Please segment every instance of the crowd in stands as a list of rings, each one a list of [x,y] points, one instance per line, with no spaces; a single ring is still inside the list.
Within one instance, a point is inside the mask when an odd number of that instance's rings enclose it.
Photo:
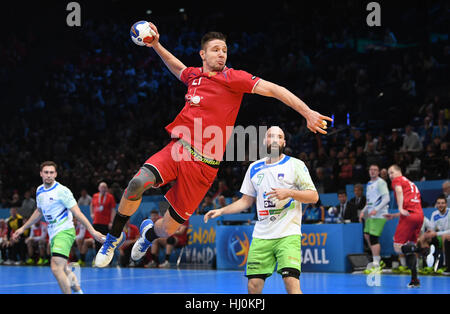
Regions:
[[[414,30],[405,30],[405,26],[377,31],[354,25],[359,21],[350,15],[347,25],[337,20],[354,7],[349,3],[335,7],[341,15],[330,18],[320,13],[320,6],[314,9],[314,14],[303,14],[306,20],[285,19],[292,14],[289,3],[284,3],[278,12],[273,12],[270,28],[249,27],[247,31],[230,28],[228,34],[228,66],[241,69],[287,87],[313,108],[336,119],[327,136],[316,136],[307,130],[304,119],[279,102],[252,95],[245,96],[238,119],[237,125],[280,125],[286,132],[288,146],[285,153],[305,161],[320,193],[335,193],[348,183],[367,183],[367,165],[375,163],[384,168],[396,162],[412,180],[449,179],[449,149],[450,93],[448,89],[450,46],[449,40],[430,41],[429,34],[447,31],[439,10],[435,10],[425,39]],[[94,193],[99,182],[107,182],[117,202],[128,182],[146,159],[165,145],[171,139],[164,129],[184,106],[185,87],[173,77],[152,50],[134,46],[127,31],[130,26],[128,20],[87,20],[83,21],[82,31],[70,34],[76,38],[62,42],[65,53],[55,53],[41,68],[37,92],[26,94],[21,102],[7,108],[14,114],[2,115],[0,126],[0,141],[0,207],[17,206],[27,216],[33,203],[29,200],[40,183],[38,163],[50,159],[61,165],[57,179],[70,187],[76,196]],[[221,26],[228,16],[219,14],[208,19],[188,12],[175,19],[160,19],[158,24],[162,44],[187,65],[200,66],[199,42],[202,35],[212,27]],[[24,66],[34,63],[33,53],[39,45],[38,35],[30,29],[22,42],[16,37],[0,44],[0,81],[11,87],[10,77],[21,74]],[[238,191],[250,161],[223,163],[215,183],[198,211],[203,211],[220,202],[222,197],[234,197]],[[146,195],[166,193],[167,187],[147,191]],[[372,41],[361,52],[361,39]],[[439,9],[448,8],[446,2],[436,2]],[[406,43],[409,47],[399,47],[396,43]]]

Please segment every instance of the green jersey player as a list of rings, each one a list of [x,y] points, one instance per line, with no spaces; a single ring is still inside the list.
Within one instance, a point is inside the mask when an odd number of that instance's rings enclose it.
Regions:
[[[253,231],[252,240],[248,255],[246,274],[248,281],[248,292],[252,294],[258,294],[262,292],[266,278],[272,275],[278,262],[277,272],[281,274],[288,293],[301,293],[299,277],[301,270],[301,229],[302,203],[316,203],[319,197],[305,164],[299,160],[283,154],[283,150],[286,144],[283,131],[277,127],[271,127],[266,134],[264,142],[267,146],[270,156],[252,163],[248,169],[241,188],[242,197],[237,201],[223,208],[207,212],[204,218],[205,222],[212,218],[227,214],[238,213],[248,208],[256,201],[258,220]]]
[[[67,262],[70,252],[72,246],[76,236],[73,221],[73,215],[81,222],[96,240],[100,242],[104,242],[104,236],[95,230],[88,220],[83,214],[77,204],[70,190],[55,180],[57,175],[57,167],[55,163],[51,161],[47,161],[41,164],[40,171],[40,175],[43,181],[42,185],[38,187],[36,194],[37,208],[28,221],[14,233],[13,237],[16,238],[31,226],[44,217],[48,225],[48,233],[50,241],[51,255],[51,270],[57,280],[62,292],[66,294],[70,294],[72,290],[77,293],[82,293],[75,276],[68,266]]]

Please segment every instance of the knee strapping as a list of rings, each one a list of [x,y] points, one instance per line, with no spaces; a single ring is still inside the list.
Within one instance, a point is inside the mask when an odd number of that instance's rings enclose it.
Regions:
[[[129,183],[127,188],[124,193],[124,196],[127,200],[136,201],[142,198],[143,193],[148,189],[155,185],[156,181],[155,176],[151,170],[146,167],[142,167]]]
[[[370,239],[370,242],[371,246],[378,244],[379,244],[379,237],[373,235],[369,235]]]
[[[402,252],[407,256],[418,252],[418,250],[417,246],[413,243],[405,243],[401,248]]]

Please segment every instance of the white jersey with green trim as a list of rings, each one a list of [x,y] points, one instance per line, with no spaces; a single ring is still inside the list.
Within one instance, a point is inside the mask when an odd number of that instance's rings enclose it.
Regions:
[[[375,181],[368,181],[366,188],[366,200],[367,198],[366,209],[367,213],[369,213],[374,209],[378,207],[382,201],[383,195],[389,195],[389,192],[387,184],[382,178],[378,177]],[[386,205],[378,209],[377,214],[370,218],[384,218],[383,214],[384,215],[388,213],[389,204]]]
[[[270,164],[266,163],[266,158],[252,163],[249,167],[245,176],[240,192],[256,198],[256,206],[258,219],[253,232],[253,237],[263,239],[275,239],[297,234],[301,235],[302,203],[290,198],[283,200],[270,200],[266,194],[274,188],[282,188],[300,190],[316,190],[306,166],[302,161],[292,157],[284,155],[281,160],[276,163]]]
[[[51,240],[57,233],[74,227],[72,212],[69,210],[78,203],[75,200],[71,191],[66,187],[55,181],[53,185],[47,189],[46,189],[44,185],[38,186],[36,194],[37,206],[41,211],[45,220],[48,224],[48,233]]]
[[[446,208],[446,210],[443,214],[438,210],[433,211],[433,212],[430,219],[431,227],[437,234],[439,236],[446,234],[450,234],[450,219],[449,208]]]

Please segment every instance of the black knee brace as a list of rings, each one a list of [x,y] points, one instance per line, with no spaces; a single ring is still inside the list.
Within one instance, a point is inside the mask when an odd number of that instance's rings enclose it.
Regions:
[[[148,189],[157,184],[161,183],[160,179],[159,174],[155,175],[156,169],[149,165],[145,165],[140,168],[139,172],[133,177],[129,184],[124,193],[124,198],[131,201],[136,201],[141,199],[144,192]]]
[[[282,271],[281,272],[282,278],[291,277],[293,277],[299,279],[300,275],[300,271],[298,269],[290,268],[284,268],[280,270]]]
[[[369,234],[370,242],[371,246],[378,244],[379,244],[379,238],[378,236],[370,235]]]

